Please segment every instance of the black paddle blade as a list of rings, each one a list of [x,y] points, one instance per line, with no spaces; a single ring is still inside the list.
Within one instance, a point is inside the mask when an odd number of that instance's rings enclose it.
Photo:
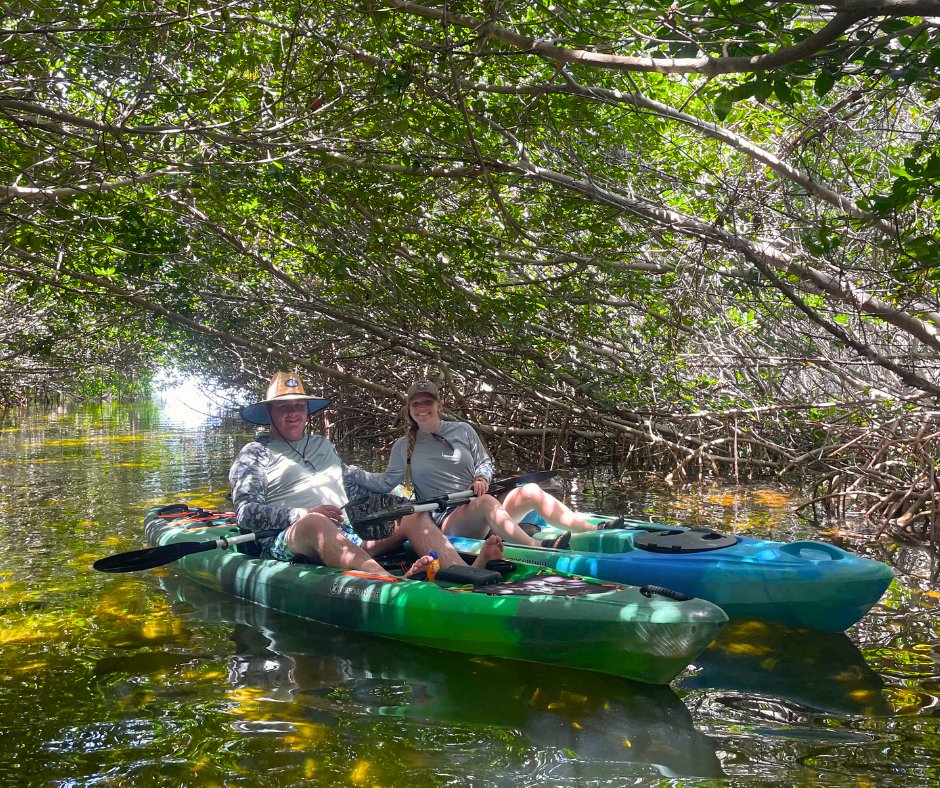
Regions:
[[[543,470],[522,475],[493,481],[488,492],[494,494],[498,493],[531,483],[539,484],[549,480],[558,475],[558,470]]]
[[[347,502],[343,507],[350,521],[355,524],[372,520],[376,518],[389,519],[388,514],[400,510],[402,506],[409,503],[407,499],[393,494],[369,493]]]
[[[186,542],[127,552],[99,559],[93,563],[93,568],[99,571],[113,573],[138,571],[152,568],[174,562],[187,555],[215,549],[219,546],[216,540],[204,542]]]

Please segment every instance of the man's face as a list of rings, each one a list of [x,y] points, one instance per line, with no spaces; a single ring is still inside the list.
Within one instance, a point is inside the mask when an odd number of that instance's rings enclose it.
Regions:
[[[286,440],[295,441],[302,436],[307,423],[307,400],[296,400],[295,401],[277,402],[270,405],[270,412],[273,431]]]

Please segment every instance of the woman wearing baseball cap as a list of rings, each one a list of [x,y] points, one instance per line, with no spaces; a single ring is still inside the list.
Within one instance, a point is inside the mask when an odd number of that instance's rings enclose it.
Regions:
[[[468,422],[442,420],[442,402],[438,387],[429,380],[418,380],[407,390],[405,415],[409,425],[407,434],[394,443],[385,473],[370,473],[354,468],[356,484],[380,492],[389,492],[398,485],[413,486],[418,499],[438,497],[471,488],[476,496],[465,505],[431,515],[446,535],[484,538],[491,532],[508,542],[565,548],[570,540],[570,530],[593,530],[595,526],[535,484],[528,484],[494,496],[486,494],[494,474],[494,464],[478,435]],[[519,520],[533,509],[552,525],[568,530],[556,539],[538,543],[519,526]]]

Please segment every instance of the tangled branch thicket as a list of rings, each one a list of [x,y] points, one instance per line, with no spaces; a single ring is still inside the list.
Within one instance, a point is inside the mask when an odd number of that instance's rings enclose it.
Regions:
[[[885,528],[936,542],[934,441],[932,402],[940,395],[940,294],[937,178],[940,3],[784,4],[558,1],[548,6],[467,0],[459,7],[388,0],[379,11],[354,1],[206,0],[199,4],[66,4],[38,0],[9,9],[0,36],[0,385],[0,409],[31,391],[87,396],[145,385],[156,366],[172,365],[196,377],[257,391],[277,368],[301,369],[313,388],[334,399],[334,436],[386,448],[397,434],[401,392],[420,374],[440,380],[452,415],[475,423],[496,454],[524,467],[608,465],[617,476],[651,472],[674,484],[710,476],[820,480],[805,513],[865,511]]]
[[[823,452],[808,465],[806,471],[815,475],[814,496],[800,507],[805,517],[816,519],[819,511],[843,517],[848,513],[861,513],[879,527],[878,536],[885,534],[897,540],[924,542],[936,548],[940,543],[940,412],[926,408],[910,410],[880,423],[862,424],[829,424],[832,438]]]

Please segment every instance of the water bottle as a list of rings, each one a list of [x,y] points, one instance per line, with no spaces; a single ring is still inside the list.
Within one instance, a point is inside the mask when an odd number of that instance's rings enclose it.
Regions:
[[[438,555],[436,551],[432,551],[428,553],[432,560],[428,566],[426,572],[428,581],[433,582],[440,568],[440,563],[438,559]]]

